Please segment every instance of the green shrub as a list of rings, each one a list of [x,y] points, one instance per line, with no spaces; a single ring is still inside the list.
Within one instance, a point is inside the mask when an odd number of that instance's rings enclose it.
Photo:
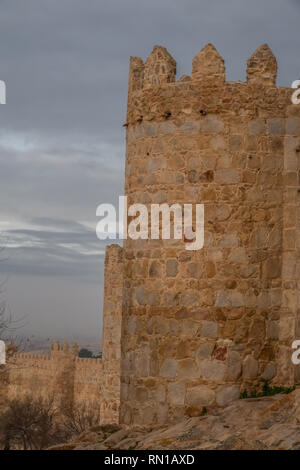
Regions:
[[[296,387],[270,386],[268,382],[264,381],[261,391],[260,389],[256,389],[252,390],[249,393],[245,388],[240,394],[240,399],[253,398],[258,398],[268,396],[273,396],[277,394],[288,394],[294,391]]]

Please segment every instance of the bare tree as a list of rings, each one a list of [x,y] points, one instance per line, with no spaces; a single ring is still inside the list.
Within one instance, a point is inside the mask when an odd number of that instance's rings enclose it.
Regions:
[[[96,402],[88,404],[84,402],[84,403],[73,406],[71,405],[63,410],[63,415],[62,420],[65,431],[71,436],[75,434],[79,434],[90,428],[94,426],[99,425],[100,419],[100,414],[99,403]]]
[[[94,411],[100,408],[95,403],[83,404],[74,407],[70,406],[62,410],[55,407],[53,397],[46,400],[40,398],[33,400],[31,396],[26,396],[22,399],[15,399],[8,402],[6,408],[0,415],[0,449],[7,450],[39,450],[47,448],[56,444],[64,442],[94,426],[99,425],[100,411]]]
[[[53,399],[44,400],[41,398],[34,400],[29,396],[21,400],[14,400],[10,401],[6,410],[0,416],[0,445],[3,450],[19,449],[22,450],[41,450],[57,443],[64,439],[65,435],[57,423],[56,416],[56,411],[53,403]]]
[[[2,299],[0,302],[0,338],[3,338],[4,334],[7,330],[8,329],[11,322],[11,319],[7,312],[7,308],[6,301]],[[0,295],[3,296],[4,281],[0,284]],[[4,250],[3,246],[1,249],[0,247],[0,253]]]
[[[13,318],[10,308],[5,299],[4,296],[5,285],[7,280],[1,280],[0,285],[0,339],[11,345],[17,346],[18,350],[23,349],[24,339],[16,335],[16,331],[21,328],[25,325],[25,317],[19,318]],[[0,262],[6,261],[4,257],[3,258],[3,253],[6,247],[5,244],[2,246],[0,246]],[[10,347],[7,352],[8,356],[11,356],[15,351],[15,347]]]

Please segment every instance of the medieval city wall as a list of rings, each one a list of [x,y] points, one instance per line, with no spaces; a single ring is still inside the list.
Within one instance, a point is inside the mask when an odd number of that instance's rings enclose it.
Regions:
[[[86,359],[78,358],[73,351],[65,351],[62,349],[68,345],[61,347],[55,342],[53,350],[53,345],[49,355],[39,355],[22,353],[13,355],[8,364],[9,377],[9,381],[7,389],[7,399],[22,399],[29,396],[35,398],[54,399],[55,405],[59,407],[65,408],[71,405],[83,403],[89,406],[100,407],[99,401],[101,396],[101,388],[103,377],[102,370],[103,368],[101,359]]]
[[[70,347],[67,342],[60,346],[58,342],[52,343],[50,355],[41,355],[22,353],[16,353],[11,356],[6,367],[5,380],[2,373],[3,381],[0,385],[2,400],[2,407],[10,399],[23,399],[28,396],[34,398],[53,399],[56,406],[63,409],[71,406],[79,408],[82,404],[88,409],[94,409],[100,413],[101,423],[117,423],[119,419],[120,389],[121,308],[122,302],[122,248],[117,245],[112,245],[106,249],[105,272],[105,294],[103,322],[102,359],[84,358],[78,358],[78,346]]]

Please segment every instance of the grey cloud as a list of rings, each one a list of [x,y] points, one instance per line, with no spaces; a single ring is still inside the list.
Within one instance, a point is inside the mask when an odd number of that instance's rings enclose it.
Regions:
[[[47,227],[67,229],[70,230],[83,232],[87,229],[81,224],[75,221],[57,219],[48,217],[34,217],[30,220],[30,224],[35,225]]]

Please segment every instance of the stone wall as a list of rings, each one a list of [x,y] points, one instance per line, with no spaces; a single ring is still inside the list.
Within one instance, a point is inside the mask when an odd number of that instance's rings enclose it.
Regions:
[[[53,343],[50,354],[48,355],[41,355],[21,353],[17,353],[13,355],[7,365],[8,383],[6,390],[6,401],[14,399],[22,399],[29,396],[33,398],[54,399],[55,406],[59,408],[65,409],[71,406],[79,407],[83,404],[89,408],[92,408],[99,412],[101,400],[103,393],[103,363],[101,359],[79,358],[76,351],[69,349],[66,342],[62,347],[57,343]]]
[[[156,46],[145,63],[139,58],[131,58],[130,66],[127,123],[126,192],[129,204],[205,203],[205,235],[204,248],[198,251],[186,251],[186,240],[126,240],[124,247],[124,298],[121,377],[121,422],[151,424],[168,422],[199,414],[204,406],[223,406],[239,396],[240,390],[257,386],[264,379],[284,385],[293,384],[295,380],[291,357],[291,343],[295,335],[298,306],[299,242],[296,233],[299,223],[299,182],[300,106],[291,105],[292,90],[276,86],[277,62],[267,45],[261,46],[247,62],[247,82],[225,82],[224,60],[210,43],[194,58],[192,76],[185,76],[175,83],[176,62],[164,48]]]
[[[117,245],[112,245],[107,247],[106,251],[105,266],[104,301],[103,332],[103,378],[102,395],[100,405],[102,425],[103,424],[119,421],[120,391],[120,374],[121,340],[122,309],[123,297],[123,249]]]
[[[23,398],[26,396],[40,396],[43,398],[50,397],[55,399],[55,404],[60,407],[68,406],[74,402],[75,389],[77,393],[80,386],[80,396],[84,395],[86,378],[83,373],[81,365],[84,365],[85,374],[91,376],[95,365],[99,370],[101,365],[99,360],[85,359],[81,359],[77,357],[77,347],[70,349],[67,343],[61,346],[56,342],[51,345],[51,351],[49,355],[41,355],[21,353],[16,353],[10,360],[8,364],[9,377],[8,398],[13,399]],[[90,390],[90,398],[96,398],[97,392]]]

